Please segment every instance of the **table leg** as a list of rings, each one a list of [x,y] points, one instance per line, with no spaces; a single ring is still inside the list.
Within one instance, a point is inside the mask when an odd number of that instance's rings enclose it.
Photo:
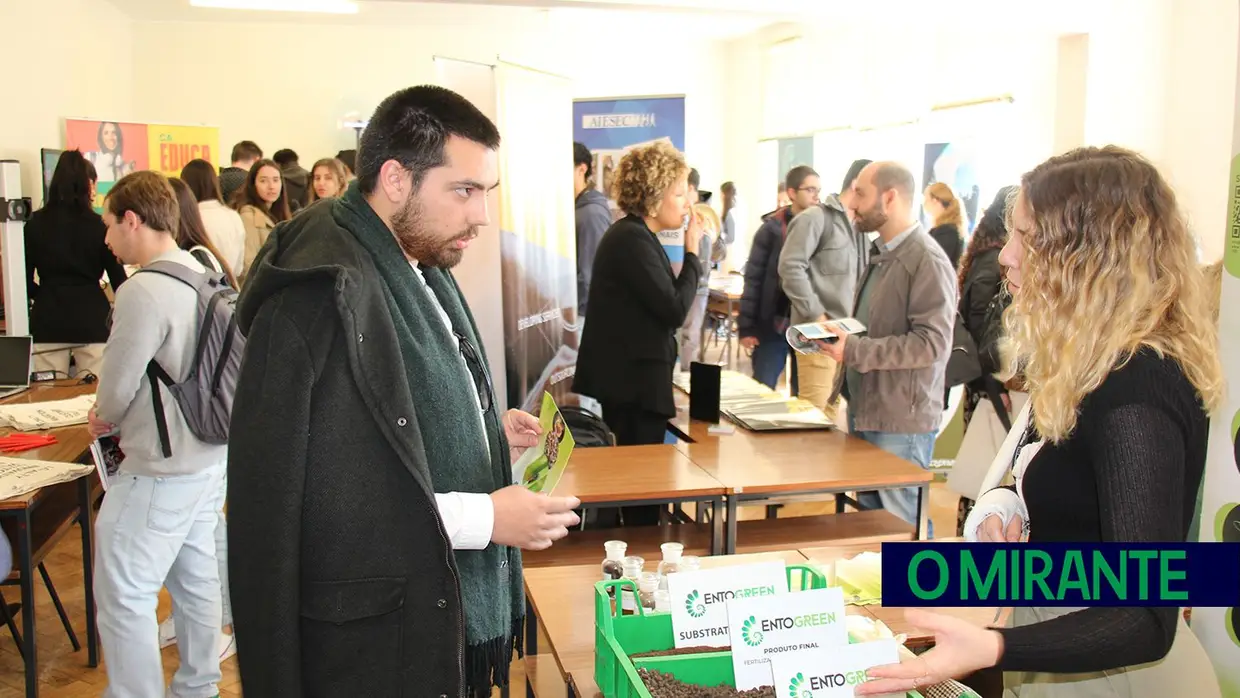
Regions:
[[[719,497],[711,501],[711,524],[712,528],[711,551],[712,556],[722,554],[726,544],[724,529],[724,519],[722,509],[722,501]],[[704,506],[700,508],[704,511]]]
[[[533,656],[537,654],[538,644],[537,638],[538,628],[538,623],[534,608],[527,595],[526,605],[525,652],[525,656]]]
[[[36,614],[34,598],[34,566],[32,560],[31,517],[30,509],[23,509],[19,522],[18,541],[22,607],[24,650],[24,662],[26,693],[27,698],[37,698],[38,692]]]
[[[538,623],[534,608],[527,594],[526,606],[525,651],[525,656],[527,659],[536,655],[538,646],[537,636],[538,630]],[[525,679],[526,691],[526,698],[535,698],[533,686],[527,671]]]
[[[95,600],[93,593],[93,506],[90,483],[91,476],[79,478],[80,509],[79,514],[79,524],[81,528],[83,570],[88,656],[88,666],[94,668],[98,666],[98,635]]]
[[[842,493],[838,493],[834,496],[835,504],[835,514],[841,514],[845,512],[845,508],[846,496]]]
[[[927,537],[929,533],[928,508],[930,489],[929,483],[919,487],[916,519],[918,523],[916,530],[914,540],[920,540]]]
[[[729,497],[727,501],[727,507],[726,522],[727,532],[725,540],[725,550],[726,554],[735,554],[737,545],[737,527],[738,505],[736,497]]]

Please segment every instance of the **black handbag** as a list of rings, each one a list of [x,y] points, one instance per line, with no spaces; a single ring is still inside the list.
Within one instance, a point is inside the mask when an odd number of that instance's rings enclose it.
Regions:
[[[963,316],[957,311],[950,358],[946,370],[945,388],[949,389],[955,386],[969,383],[984,375],[978,353],[978,349],[973,337],[965,325]]]

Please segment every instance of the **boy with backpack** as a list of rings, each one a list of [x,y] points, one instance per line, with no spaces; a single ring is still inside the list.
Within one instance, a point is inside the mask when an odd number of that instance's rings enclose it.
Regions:
[[[104,371],[90,418],[92,436],[118,432],[125,458],[105,497],[96,520],[95,583],[99,631],[110,681],[104,697],[163,698],[165,690],[156,616],[159,590],[166,585],[174,601],[181,664],[172,681],[170,695],[182,698],[216,697],[221,676],[217,648],[221,619],[221,593],[214,542],[226,471],[227,416],[243,343],[230,319],[236,295],[176,243],[179,204],[167,179],[156,172],[142,171],[125,176],[109,191],[104,204],[108,246],[123,262],[143,267],[116,295],[111,334],[103,356]]]

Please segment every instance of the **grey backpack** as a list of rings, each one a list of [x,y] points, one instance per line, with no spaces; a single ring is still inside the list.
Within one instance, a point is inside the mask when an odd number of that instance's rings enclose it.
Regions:
[[[148,363],[146,374],[150,382],[158,432],[164,457],[172,457],[171,444],[163,407],[160,384],[167,386],[194,436],[205,444],[222,445],[228,442],[231,411],[246,340],[238,330],[235,312],[238,292],[229,286],[223,274],[209,270],[205,273],[197,272],[177,262],[157,261],[145,267],[140,271],[159,273],[178,280],[194,289],[198,296],[197,311],[201,322],[193,359],[185,380],[178,383],[154,360]]]

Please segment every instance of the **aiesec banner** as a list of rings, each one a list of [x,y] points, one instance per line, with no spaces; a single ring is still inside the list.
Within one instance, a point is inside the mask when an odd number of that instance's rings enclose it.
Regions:
[[[592,152],[598,150],[624,150],[635,145],[667,138],[680,151],[684,152],[685,124],[685,102],[683,97],[633,98],[582,100],[574,101],[574,140],[587,146]]]
[[[590,149],[593,158],[594,186],[610,198],[612,179],[620,160],[629,149],[662,140],[668,142],[679,151],[684,152],[685,132],[685,101],[683,97],[632,97],[626,98],[576,100],[573,105],[573,138]],[[674,271],[678,273],[683,260],[683,230],[657,231]],[[620,217],[613,203],[613,218]]]
[[[193,159],[203,159],[219,167],[219,133],[216,127],[156,124],[78,119],[66,119],[65,150],[79,149],[95,167],[98,178],[95,205],[97,209],[101,207],[103,198],[115,182],[130,173],[142,170],[156,170],[168,176],[177,176],[185,165]]]

